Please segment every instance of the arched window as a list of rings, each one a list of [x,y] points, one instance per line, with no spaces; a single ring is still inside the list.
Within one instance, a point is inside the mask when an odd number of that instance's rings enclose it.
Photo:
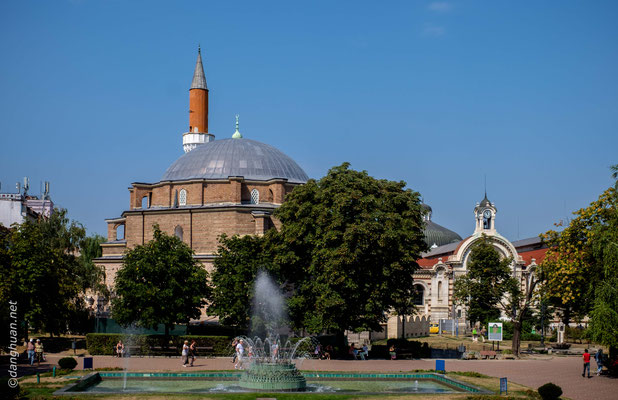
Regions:
[[[423,305],[424,303],[424,287],[421,285],[417,284],[413,286],[415,290],[414,301],[414,305]]]
[[[121,224],[116,227],[116,240],[124,240],[125,234],[125,225],[123,224]]]
[[[183,230],[181,226],[176,226],[174,233],[174,235],[180,239],[182,242],[183,238]]]
[[[251,204],[259,204],[259,192],[257,189],[253,189],[251,192]]]
[[[187,203],[187,192],[185,189],[181,189],[179,193],[179,206],[185,206]]]

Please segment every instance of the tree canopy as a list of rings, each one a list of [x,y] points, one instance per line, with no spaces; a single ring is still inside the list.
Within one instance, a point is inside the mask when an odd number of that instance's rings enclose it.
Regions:
[[[272,262],[272,255],[267,247],[265,238],[261,236],[246,235],[241,237],[237,236],[229,237],[224,234],[219,237],[218,257],[214,261],[214,269],[211,275],[212,292],[211,303],[208,308],[208,313],[219,317],[222,324],[240,327],[245,329],[249,327],[253,290],[253,283],[259,270],[275,272],[275,268]]]
[[[168,235],[161,231],[158,225],[153,225],[154,237],[149,243],[137,246],[126,253],[121,267],[117,273],[115,280],[115,296],[112,296],[112,315],[121,324],[126,326],[131,324],[156,329],[160,323],[165,326],[165,334],[169,335],[169,329],[178,323],[188,323],[190,319],[199,318],[201,309],[210,293],[207,283],[207,273],[203,266],[193,258],[193,251],[177,237]]]
[[[27,220],[20,224],[13,225],[10,230],[2,229],[0,272],[9,284],[1,290],[3,305],[7,297],[18,302],[18,308],[21,318],[36,329],[55,334],[62,333],[73,327],[85,317],[85,304],[83,300],[84,290],[91,288],[98,284],[98,278],[93,269],[87,269],[77,255],[85,239],[85,231],[81,224],[68,220],[65,209],[55,209],[48,218],[42,217],[35,220]]]
[[[618,348],[618,203],[618,180],[615,185],[603,192],[596,201],[574,213],[576,217],[561,231],[550,230],[542,236],[549,247],[546,257],[541,266],[549,298],[568,311],[573,310],[580,316],[588,315],[590,320],[591,339],[613,348]],[[618,164],[611,167],[613,179],[618,179]]]
[[[279,232],[269,232],[267,239],[272,243],[275,263],[279,266],[282,278],[293,285],[293,291],[288,303],[293,326],[312,332],[354,330],[380,330],[380,323],[385,321],[387,313],[393,310],[412,307],[414,271],[418,268],[417,260],[427,248],[423,238],[424,225],[418,193],[405,188],[405,183],[376,179],[363,172],[350,169],[348,162],[331,169],[321,180],[310,180],[304,185],[298,186],[287,196],[286,201],[274,214],[283,223]]]

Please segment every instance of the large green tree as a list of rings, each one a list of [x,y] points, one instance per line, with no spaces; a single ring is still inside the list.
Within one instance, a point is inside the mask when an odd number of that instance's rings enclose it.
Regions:
[[[579,316],[589,315],[590,319],[590,330],[592,339],[611,348],[613,354],[618,347],[618,190],[618,180],[614,185],[603,192],[595,202],[575,212],[575,216],[562,231],[549,231],[542,236],[549,247],[546,257],[541,265],[544,279],[544,286],[549,298],[564,309],[576,311]],[[618,179],[618,164],[611,167],[613,179]]]
[[[315,333],[325,331],[340,333],[346,330],[378,330],[390,311],[410,308],[414,296],[413,273],[418,267],[417,261],[426,247],[423,237],[424,226],[418,193],[405,188],[406,183],[375,179],[364,172],[350,170],[348,162],[331,169],[321,180],[310,180],[304,185],[296,187],[286,198],[286,202],[274,213],[282,224],[279,232],[269,232],[267,239],[272,243],[275,262],[280,268],[282,278],[293,285],[293,291],[288,303],[293,326]]]
[[[93,285],[79,283],[83,276],[83,268],[77,255],[85,236],[85,230],[78,222],[68,220],[65,209],[55,209],[49,218],[42,217],[36,220],[27,220],[21,224],[13,226],[9,235],[5,235],[2,268],[3,277],[10,283],[10,288],[2,294],[18,301],[18,309],[25,326],[32,325],[35,329],[45,331],[52,334],[64,333],[79,316],[83,316],[84,307],[83,290]]]
[[[454,287],[454,297],[459,304],[463,304],[467,311],[468,319],[473,323],[479,322],[483,325],[500,317],[502,309],[501,305],[507,306],[505,296],[513,291],[516,285],[509,266],[512,260],[508,258],[502,258],[493,245],[489,237],[485,236],[474,245],[470,253],[470,260],[467,265],[467,271],[465,275],[456,279]]]
[[[153,239],[146,244],[137,246],[126,253],[121,267],[117,273],[115,280],[115,294],[112,298],[112,315],[121,325],[134,325],[156,329],[160,323],[165,326],[165,336],[169,335],[169,331],[175,324],[185,323],[200,316],[200,310],[209,294],[206,269],[193,257],[193,251],[177,237],[168,235],[161,231],[158,225],[153,225]]]
[[[219,237],[218,257],[214,261],[214,269],[211,275],[212,293],[208,313],[219,317],[222,324],[239,327],[245,329],[249,328],[251,308],[253,293],[253,284],[258,272],[263,270],[276,274],[276,269],[272,262],[272,255],[268,248],[264,237],[250,235],[229,237],[224,234]]]

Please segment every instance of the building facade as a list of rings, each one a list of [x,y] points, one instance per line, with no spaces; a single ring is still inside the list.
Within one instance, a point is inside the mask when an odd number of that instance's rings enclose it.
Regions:
[[[453,299],[454,283],[458,278],[466,273],[471,250],[485,235],[501,256],[512,260],[510,267],[514,276],[524,285],[526,278],[543,259],[547,250],[538,237],[511,242],[499,233],[496,228],[497,207],[485,196],[482,201],[476,204],[474,208],[474,218],[475,228],[471,235],[462,240],[433,248],[423,256],[419,263],[420,268],[415,274],[415,285],[418,295],[415,301],[417,307],[421,315],[428,316],[431,322],[437,322],[441,319],[457,319],[465,326],[466,318],[465,310],[460,306],[454,305]]]
[[[112,289],[116,273],[122,265],[123,254],[138,245],[145,244],[153,238],[153,225],[157,223],[163,232],[177,236],[195,252],[195,256],[210,272],[218,245],[218,238],[221,234],[232,235],[262,235],[269,229],[280,224],[271,214],[283,203],[285,197],[295,186],[305,183],[308,179],[307,175],[295,161],[274,147],[254,140],[243,138],[236,119],[236,130],[230,138],[215,140],[215,136],[208,131],[208,92],[200,51],[198,56],[189,95],[189,130],[182,135],[182,147],[185,153],[176,160],[163,174],[160,180],[154,183],[134,182],[129,189],[129,206],[117,217],[106,220],[108,226],[107,241],[102,244],[102,256],[93,261],[105,270],[105,284]],[[105,315],[109,310],[109,302],[96,310]]]

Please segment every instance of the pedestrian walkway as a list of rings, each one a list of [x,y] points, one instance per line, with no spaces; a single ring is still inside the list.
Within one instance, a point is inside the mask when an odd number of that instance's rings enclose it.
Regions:
[[[576,400],[612,400],[617,398],[618,388],[618,379],[595,376],[589,379],[581,377],[582,362],[580,357],[547,357],[543,358],[514,360],[446,360],[446,370],[451,371],[473,371],[498,378],[506,376],[509,380],[535,389],[546,383],[551,382],[560,386],[564,396]],[[108,356],[94,356],[94,368],[127,368],[133,371],[173,371],[184,372],[210,370],[233,370],[232,357],[198,358],[193,367],[183,368],[179,357],[174,358],[156,357],[135,357],[124,359]],[[401,372],[422,369],[429,370],[435,368],[435,360],[431,359],[421,360],[381,360],[359,361],[337,360],[303,360],[298,362],[298,368],[307,371],[359,371]],[[48,355],[48,364],[41,364],[41,368],[49,368],[57,363],[59,356]],[[77,369],[82,369],[83,359],[79,357]]]

